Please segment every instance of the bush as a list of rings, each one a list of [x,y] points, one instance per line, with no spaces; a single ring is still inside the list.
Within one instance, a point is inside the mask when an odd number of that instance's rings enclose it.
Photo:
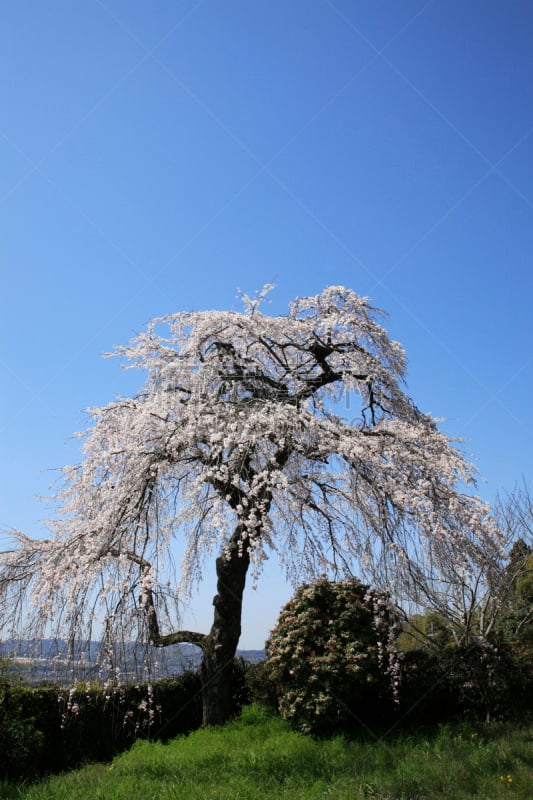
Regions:
[[[302,732],[325,733],[341,729],[353,729],[362,721],[371,720],[375,722],[391,711],[393,694],[398,687],[400,663],[394,645],[399,626],[396,615],[386,595],[372,590],[355,580],[339,583],[322,580],[314,585],[303,585],[282,611],[267,643],[267,666],[262,669],[269,674],[268,680],[275,685],[278,707],[282,716]]]
[[[105,761],[127,748],[139,737],[167,741],[179,734],[187,733],[199,727],[202,719],[200,678],[197,672],[188,672],[174,679],[159,681],[152,686],[142,685],[107,688],[100,686],[81,685],[68,691],[54,687],[30,687],[14,682],[0,682],[0,778],[18,780],[73,768],[90,761]]]
[[[479,641],[461,645],[448,651],[445,656],[445,668],[450,690],[455,696],[461,714],[474,718],[490,720],[494,718],[503,719],[532,710],[533,678],[530,662],[520,658],[504,643]]]
[[[448,669],[448,664],[443,655],[426,649],[409,649],[402,658],[402,670],[400,700],[397,710],[397,718],[403,728],[433,725],[453,720],[461,714],[457,693],[452,686]]]
[[[408,650],[402,661],[402,683],[399,712],[403,724],[437,723],[467,718],[471,720],[484,721],[522,716],[533,711],[533,668],[529,659],[522,658],[502,643],[486,642],[479,640],[459,645],[451,644],[439,651],[421,648]]]
[[[251,703],[257,704],[271,711],[277,711],[278,707],[278,692],[275,681],[272,674],[272,668],[269,661],[263,660],[250,665],[246,673],[246,685],[249,699]]]
[[[188,733],[200,726],[202,721],[202,698],[200,674],[196,671],[186,672],[175,678],[158,681],[151,685],[125,685],[106,688],[101,685],[80,684],[70,689],[60,689],[55,686],[29,687],[7,671],[0,670],[0,779],[17,780],[36,777],[45,773],[63,771],[91,761],[106,761],[131,746],[136,739],[142,738],[166,742],[180,734]],[[240,658],[234,661],[233,701],[236,717],[251,696],[245,682],[249,665]]]
[[[39,757],[44,745],[44,733],[37,729],[33,706],[31,698],[18,681],[10,677],[6,672],[0,676],[0,777],[15,778],[24,775],[34,759]]]

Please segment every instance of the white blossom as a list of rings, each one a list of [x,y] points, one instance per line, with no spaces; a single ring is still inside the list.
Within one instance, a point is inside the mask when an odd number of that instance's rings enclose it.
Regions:
[[[245,313],[214,311],[182,312],[155,320],[128,345],[115,349],[127,368],[138,368],[146,373],[146,384],[135,398],[118,398],[106,406],[88,410],[92,423],[83,437],[83,460],[78,466],[65,466],[49,540],[39,542],[15,532],[16,545],[0,555],[0,610],[6,627],[15,631],[24,618],[43,634],[53,630],[67,637],[90,637],[96,619],[102,620],[105,640],[146,625],[147,598],[154,598],[154,613],[179,616],[179,603],[201,577],[205,558],[215,550],[231,559],[231,539],[238,530],[238,553],[250,559],[255,584],[268,553],[276,552],[294,583],[326,573],[341,577],[356,571],[372,585],[388,587],[395,596],[423,602],[436,588],[453,595],[451,564],[474,572],[490,564],[500,545],[488,508],[466,489],[474,484],[475,473],[454,442],[438,430],[436,420],[418,410],[404,389],[406,361],[402,347],[388,337],[368,299],[335,285],[315,296],[295,299],[286,316],[268,316],[260,310],[269,286],[253,300],[244,295]],[[186,543],[179,583],[174,573],[174,541]],[[345,396],[359,397],[360,409],[342,408]],[[24,605],[24,592],[31,594],[33,606]]]

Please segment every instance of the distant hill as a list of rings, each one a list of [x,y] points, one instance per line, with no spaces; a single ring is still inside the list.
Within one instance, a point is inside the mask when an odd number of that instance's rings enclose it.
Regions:
[[[112,662],[122,665],[118,673],[122,680],[156,680],[181,674],[185,671],[198,668],[202,655],[199,647],[184,643],[161,649],[144,647],[131,642],[121,645],[120,653],[102,665],[99,660],[101,644],[95,641],[76,643],[75,647],[62,640],[8,640],[0,643],[0,659],[10,659],[9,669],[20,674],[24,681],[34,684],[49,682],[69,685],[73,680],[106,680],[117,675]],[[264,650],[237,650],[237,656],[252,664],[265,659]]]
[[[265,659],[266,655],[265,650],[237,650],[237,657],[242,657],[246,661],[252,663],[256,663]]]

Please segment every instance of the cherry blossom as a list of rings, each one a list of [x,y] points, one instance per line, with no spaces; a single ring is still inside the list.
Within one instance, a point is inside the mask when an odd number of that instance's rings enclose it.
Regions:
[[[97,630],[109,645],[133,634],[159,647],[186,641],[203,647],[204,719],[211,724],[225,721],[231,713],[231,664],[240,635],[242,594],[249,569],[256,584],[265,559],[275,553],[295,584],[325,574],[341,579],[355,574],[396,597],[420,602],[437,588],[450,595],[450,567],[474,573],[499,551],[498,535],[487,507],[470,492],[476,475],[456,444],[438,430],[437,421],[419,410],[405,391],[406,356],[399,343],[391,341],[381,324],[382,316],[366,299],[343,287],[331,286],[315,296],[294,299],[286,315],[270,316],[261,310],[269,285],[253,300],[243,295],[244,311],[188,311],[154,319],[138,337],[112,354],[147,374],[145,385],[135,398],[121,398],[89,411],[92,422],[82,437],[82,462],[64,468],[49,540],[37,541],[15,532],[16,545],[0,555],[0,609],[13,634],[24,622],[35,635],[61,635],[68,641],[92,638]],[[181,631],[179,627],[180,606],[202,575],[208,557],[216,557],[217,578],[213,625],[210,632]],[[176,542],[185,544],[181,567],[175,564]]]

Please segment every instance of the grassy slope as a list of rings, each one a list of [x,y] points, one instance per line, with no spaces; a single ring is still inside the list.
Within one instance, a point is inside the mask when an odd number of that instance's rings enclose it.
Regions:
[[[140,742],[107,765],[92,765],[72,773],[55,777],[34,786],[20,788],[0,795],[28,800],[163,800],[179,798],[185,800],[271,800],[279,798],[294,800],[379,798],[383,800],[426,800],[478,798],[493,800],[503,797],[530,799],[533,795],[533,726],[495,725],[479,732],[466,725],[442,727],[434,736],[419,735],[373,740],[346,742],[341,738],[325,741],[316,741],[293,732],[282,720],[264,715],[262,711],[253,707],[245,710],[243,718],[220,729],[203,729],[165,745]]]

